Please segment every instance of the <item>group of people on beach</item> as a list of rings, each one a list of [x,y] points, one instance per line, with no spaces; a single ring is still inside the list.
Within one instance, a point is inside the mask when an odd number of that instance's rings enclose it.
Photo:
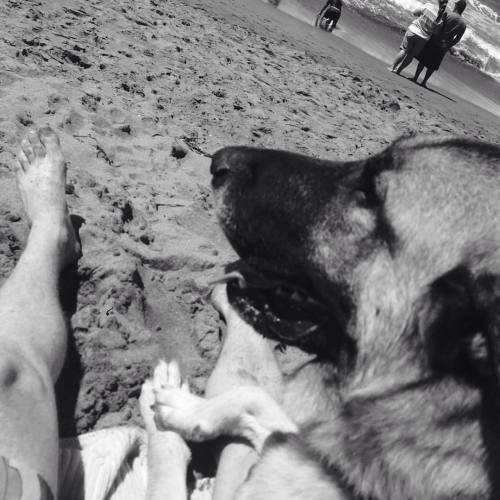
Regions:
[[[456,0],[452,12],[447,11],[448,0],[436,0],[435,4],[429,2],[414,10],[413,14],[416,18],[408,27],[403,38],[400,49],[390,70],[398,74],[416,58],[419,62],[412,80],[417,83],[421,73],[425,67],[426,72],[420,85],[426,87],[429,79],[434,72],[438,70],[444,57],[449,50],[460,41],[466,29],[466,24],[462,15],[467,5],[466,0]],[[342,7],[342,0],[328,0],[317,16],[315,22],[315,27],[322,26],[323,20],[332,21],[334,27],[339,19]]]
[[[416,18],[408,27],[401,43],[400,50],[393,63],[391,70],[398,74],[410,64],[415,57],[419,62],[412,80],[416,83],[425,66],[426,72],[420,85],[426,87],[429,79],[434,72],[439,69],[441,63],[448,50],[459,42],[467,27],[462,15],[466,7],[466,0],[456,0],[452,13],[447,10],[448,0],[437,0],[436,4],[426,3],[423,7],[416,9],[413,13]]]

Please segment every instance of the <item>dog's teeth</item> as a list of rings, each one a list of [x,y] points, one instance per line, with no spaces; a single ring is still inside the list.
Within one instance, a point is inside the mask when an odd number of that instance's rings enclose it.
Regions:
[[[318,325],[313,325],[305,330],[304,333],[307,335],[309,335],[317,331],[318,329]]]

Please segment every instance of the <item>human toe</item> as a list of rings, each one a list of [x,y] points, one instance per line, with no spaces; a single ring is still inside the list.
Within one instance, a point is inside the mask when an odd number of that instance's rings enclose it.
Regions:
[[[27,135],[21,142],[21,152],[24,153],[28,163],[30,163],[34,160],[35,156],[35,153],[32,146],[30,141]]]
[[[35,157],[41,158],[41,157],[45,156],[46,152],[45,148],[40,139],[38,132],[34,130],[30,130],[28,134],[27,138]]]
[[[47,150],[52,152],[60,150],[60,143],[58,135],[48,126],[47,126],[40,129],[38,133],[39,138],[41,142]]]
[[[29,161],[25,153],[21,150],[20,150],[16,158],[18,169],[22,172],[26,171],[29,165]]]

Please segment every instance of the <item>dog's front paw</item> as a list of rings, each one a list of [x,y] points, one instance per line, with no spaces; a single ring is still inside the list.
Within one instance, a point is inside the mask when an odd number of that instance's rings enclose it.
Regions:
[[[192,441],[203,441],[214,437],[214,433],[208,424],[203,420],[205,400],[191,393],[187,382],[182,380],[179,367],[176,361],[168,362],[160,361],[155,370],[153,380],[153,390],[155,395],[154,418],[156,425],[159,429],[175,431],[181,435],[184,439]]]

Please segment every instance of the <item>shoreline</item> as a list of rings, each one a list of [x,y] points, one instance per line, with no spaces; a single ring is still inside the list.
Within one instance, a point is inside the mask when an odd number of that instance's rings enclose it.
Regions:
[[[429,84],[430,91],[438,91],[444,95],[451,94],[466,100],[500,117],[500,82],[471,65],[448,53],[441,67],[432,77]],[[382,62],[386,66],[391,64],[398,50],[404,31],[393,26],[344,7],[337,29],[332,32],[332,36],[340,38]],[[278,9],[287,14],[297,18],[312,26],[316,14],[311,10],[311,6],[318,6],[318,11],[323,5],[323,0],[315,0],[306,6],[297,0],[282,0]],[[414,60],[411,65],[403,73],[408,76],[412,76],[415,70],[416,64]]]

